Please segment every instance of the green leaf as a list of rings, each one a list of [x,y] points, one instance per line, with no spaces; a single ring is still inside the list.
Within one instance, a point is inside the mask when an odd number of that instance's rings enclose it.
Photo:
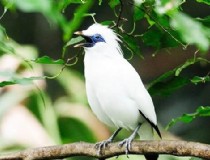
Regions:
[[[10,45],[9,45],[5,43],[2,43],[0,40],[0,56],[1,54],[10,53],[15,53],[14,47],[13,49]]]
[[[168,129],[174,125],[178,122],[188,123],[192,122],[195,118],[199,117],[203,117],[210,116],[210,106],[199,106],[201,107],[197,108],[195,112],[190,114],[184,114],[180,117],[178,117],[174,119],[173,118],[166,127],[166,129]]]
[[[64,60],[60,59],[56,60],[54,60],[51,58],[47,56],[43,56],[43,57],[38,58],[32,61],[36,63],[47,64],[65,64]]]
[[[175,37],[177,37],[177,35],[175,35],[175,32],[170,30],[171,31],[169,31],[171,35],[168,34],[167,32],[163,31],[155,26],[153,25],[154,26],[150,27],[148,31],[143,34],[142,39],[144,43],[148,46],[150,46],[156,49],[166,48],[170,47],[174,47],[178,46],[178,42],[173,38],[172,38],[171,34],[172,35]]]
[[[175,76],[175,73],[177,68],[174,69],[169,71],[158,77],[158,78],[151,82],[149,86],[148,85],[148,90],[151,95],[164,95],[162,96],[168,95],[172,93],[176,90],[190,83],[190,81],[189,79],[185,77]]]
[[[166,79],[167,79],[172,76],[174,75],[174,70],[171,70],[163,74],[156,79],[152,81],[148,87],[148,89],[152,87],[156,84],[160,82],[165,80]]]
[[[141,51],[138,43],[136,39],[133,37],[129,35],[125,34],[122,35],[123,39],[122,39],[124,43],[125,43],[127,48],[133,53],[138,55],[141,56]]]
[[[185,14],[183,13],[177,12],[173,14],[171,18],[171,26],[179,33],[182,40],[188,44],[194,44],[202,51],[207,51],[209,47],[209,41],[210,29],[208,28],[207,28],[197,21]]]
[[[151,47],[157,48],[159,49],[161,45],[161,41],[160,40],[162,36],[162,33],[155,27],[151,27],[148,31],[144,33],[142,39],[144,43],[148,46],[153,46]]]
[[[13,79],[8,81],[4,81],[0,82],[0,87],[4,87],[8,85],[20,84],[23,85],[33,84],[33,81],[36,80],[42,80],[45,78],[43,77],[30,77],[28,78],[13,78]]]
[[[118,0],[110,0],[109,2],[109,6],[113,9],[118,5],[120,4],[120,1]]]
[[[183,65],[182,65],[177,68],[175,72],[175,76],[179,76],[183,69],[184,69],[196,63],[201,62],[205,62],[210,64],[210,61],[209,61],[206,59],[199,57],[197,58],[188,59]]]
[[[10,85],[17,84],[13,81],[3,81],[1,82],[0,83],[0,87],[2,87]]]
[[[150,12],[150,15],[145,14],[145,17],[147,21],[150,26],[156,25],[156,27],[159,27],[157,28],[165,32],[166,31],[162,29],[164,28],[166,29],[170,28],[170,23],[169,19],[170,20],[168,16],[164,15],[161,15],[161,16],[158,14],[153,10]]]
[[[152,95],[161,95],[165,96],[170,94],[174,92],[176,90],[186,85],[190,82],[188,78],[183,77],[179,77],[173,76],[171,77],[170,77],[166,79],[163,80],[165,81],[161,81],[157,82],[153,85],[148,88],[149,93]]]
[[[82,41],[83,39],[84,41],[84,38],[80,36],[75,38],[71,38],[71,40],[66,43],[65,47],[67,47],[78,43]]]
[[[1,54],[10,53],[14,53],[15,52],[13,48],[11,46],[9,42],[10,41],[9,37],[7,37],[6,31],[4,27],[0,25],[0,56]]]
[[[45,78],[43,77],[30,77],[28,78],[18,78],[14,79],[14,82],[18,84],[25,85],[32,84],[34,80],[42,80]]]
[[[184,69],[190,66],[191,65],[195,64],[197,61],[198,63],[197,59],[196,59],[192,58],[194,59],[189,59],[182,65],[176,69],[175,74],[177,76],[179,76],[183,69]]]
[[[113,21],[109,20],[101,22],[102,25],[111,26],[109,25],[113,24]]]
[[[208,5],[210,5],[210,0],[196,0],[197,2],[204,3]]]
[[[210,76],[198,77],[200,76],[194,76],[191,80],[192,83],[194,84],[203,83],[210,82]]]
[[[36,80],[42,80],[46,77],[21,77],[18,75],[12,72],[8,71],[4,71],[0,72],[1,79],[2,77],[4,80],[0,82],[0,87],[3,87],[8,85],[19,84],[24,85],[33,84],[33,81]]]
[[[134,9],[133,18],[134,16],[134,21],[138,21],[142,19],[142,17],[143,19],[145,14],[140,8],[136,7]]]

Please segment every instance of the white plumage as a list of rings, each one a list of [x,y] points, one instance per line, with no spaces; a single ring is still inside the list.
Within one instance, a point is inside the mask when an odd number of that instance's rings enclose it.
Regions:
[[[85,50],[84,64],[85,70],[86,89],[88,101],[92,110],[99,119],[106,124],[112,127],[125,128],[131,130],[135,130],[140,124],[145,123],[150,124],[149,127],[154,127],[159,135],[159,131],[157,127],[157,119],[152,100],[148,92],[145,88],[137,72],[123,56],[121,49],[119,45],[120,40],[117,36],[113,31],[113,30],[105,26],[98,24],[94,24],[86,30],[79,32],[75,33],[81,35],[86,39],[86,43],[76,45],[76,47],[83,46]],[[151,129],[149,129],[151,133]]]

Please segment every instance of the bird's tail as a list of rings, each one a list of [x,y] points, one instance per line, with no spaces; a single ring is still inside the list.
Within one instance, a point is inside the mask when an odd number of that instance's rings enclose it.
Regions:
[[[144,122],[141,126],[138,132],[139,136],[140,136],[140,140],[154,140],[154,135],[153,128],[150,124],[149,122]],[[154,153],[155,154],[146,154],[144,155],[146,160],[157,160],[159,155]]]

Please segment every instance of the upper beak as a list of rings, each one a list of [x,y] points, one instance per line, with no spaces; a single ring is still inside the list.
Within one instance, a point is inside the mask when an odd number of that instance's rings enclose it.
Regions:
[[[81,31],[77,31],[75,32],[74,33],[74,34],[80,36],[84,36],[83,32]],[[79,47],[84,47],[84,44],[86,43],[80,43],[73,46],[76,48]]]
[[[82,31],[78,31],[74,32],[75,35],[79,35],[82,36],[83,35]]]

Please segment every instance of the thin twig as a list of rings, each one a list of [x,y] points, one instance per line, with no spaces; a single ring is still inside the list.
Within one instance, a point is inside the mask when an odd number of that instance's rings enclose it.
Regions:
[[[65,63],[57,74],[52,76],[44,76],[44,78],[49,79],[54,79],[59,76],[60,76],[60,75],[66,67],[74,65],[77,63],[79,54],[76,54],[76,55],[72,57],[67,59],[66,63]],[[75,59],[75,61],[71,63],[68,63],[73,60]]]
[[[123,4],[122,0],[119,0],[120,2],[119,14],[118,15],[117,22],[115,23],[114,24],[112,27],[109,28],[113,28],[117,27],[118,31],[119,29],[120,21],[123,19],[122,16],[124,4]]]
[[[120,6],[118,18],[116,24],[117,29],[119,27],[119,23],[121,19],[122,14],[124,5],[123,4],[122,0],[120,0]]]
[[[125,149],[123,146],[122,148],[118,146],[118,143],[113,143],[108,145],[106,149],[102,151],[101,155],[97,155],[97,150],[94,144],[87,143],[81,142],[76,143],[62,145],[43,147],[39,148],[29,149],[18,152],[2,155],[0,156],[0,160],[34,160],[38,159],[40,160],[64,158],[78,156],[83,156],[99,158],[99,159],[108,158],[125,154]],[[162,140],[160,141],[136,141],[132,142],[132,146],[130,152],[132,154],[140,154],[138,155],[147,154],[166,154],[180,156],[189,156],[198,157],[206,159],[210,159],[210,145],[195,142],[183,141],[178,141]]]

